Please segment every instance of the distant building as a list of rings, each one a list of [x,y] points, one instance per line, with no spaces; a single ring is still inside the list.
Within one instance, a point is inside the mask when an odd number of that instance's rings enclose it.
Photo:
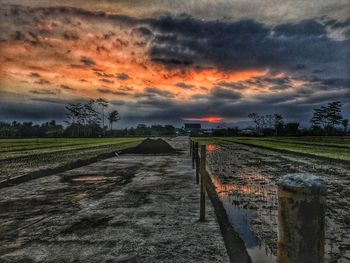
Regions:
[[[199,123],[185,123],[185,129],[188,130],[197,130],[201,129],[201,124]]]
[[[201,124],[199,123],[186,123],[184,124],[185,128],[185,131],[188,133],[192,135],[194,134],[198,134],[201,129]]]

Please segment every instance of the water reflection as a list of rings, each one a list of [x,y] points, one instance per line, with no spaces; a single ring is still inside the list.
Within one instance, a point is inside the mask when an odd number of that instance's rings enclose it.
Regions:
[[[211,153],[209,152],[214,152],[220,149],[220,146],[213,144],[208,144],[206,147],[207,152]]]
[[[275,262],[275,250],[271,249],[268,245],[259,238],[253,227],[265,229],[266,228],[275,228],[275,235],[274,242],[276,245],[277,239],[277,189],[274,183],[264,176],[253,171],[241,169],[234,174],[234,179],[231,179],[231,184],[223,184],[215,174],[222,173],[230,174],[232,176],[233,172],[228,170],[232,168],[222,163],[223,162],[228,163],[222,155],[218,156],[217,152],[221,148],[217,146],[207,145],[208,155],[208,165],[210,168],[210,175],[219,197],[223,204],[230,222],[236,231],[238,232],[245,243],[248,252],[251,257],[253,262],[262,263],[266,263]],[[212,149],[209,152],[208,148]]]

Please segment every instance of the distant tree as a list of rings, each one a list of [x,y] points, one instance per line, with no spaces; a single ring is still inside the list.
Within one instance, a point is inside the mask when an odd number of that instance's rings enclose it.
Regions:
[[[348,125],[349,122],[348,119],[344,119],[343,118],[342,123],[344,130],[343,129],[344,133],[345,135],[347,133]]]
[[[247,116],[254,122],[256,130],[259,133],[261,129],[263,124],[262,117],[256,113],[251,113]]]
[[[274,116],[270,114],[264,116],[266,127],[267,128],[273,128],[274,122]]]
[[[314,127],[322,127],[324,131],[325,131],[327,135],[333,133],[336,125],[340,125],[342,122],[343,118],[341,114],[342,104],[340,101],[334,101],[336,102],[331,102],[326,105],[328,106],[322,106],[319,108],[314,109],[313,117],[312,118],[310,122],[311,122]]]
[[[327,117],[329,126],[331,129],[332,134],[334,131],[335,126],[338,125],[342,124],[343,116],[342,118],[341,112],[342,108],[342,104],[340,101],[336,101],[334,102],[328,103],[327,110]]]
[[[300,124],[297,122],[288,122],[290,123],[286,123],[285,128],[287,134],[290,135],[296,135],[298,133],[299,127]]]
[[[279,114],[274,114],[274,121],[275,135],[278,135],[283,131],[284,123],[283,117]]]
[[[108,101],[102,98],[98,98],[96,101],[100,108],[101,112],[102,127],[104,130],[105,126],[105,122],[104,124],[105,118],[105,109],[108,107],[109,103]]]
[[[78,123],[81,118],[83,106],[81,103],[70,103],[65,107],[68,112],[67,111],[66,115],[68,119],[67,123],[73,124]]]
[[[118,111],[116,110],[112,110],[114,111],[109,112],[107,118],[109,122],[110,126],[110,130],[112,131],[112,127],[114,122],[116,122],[120,120],[120,116]]]
[[[100,123],[100,119],[98,115],[98,113],[95,109],[95,102],[97,101],[90,99],[92,100],[87,101],[83,106],[84,109],[83,114],[84,124],[98,124]]]

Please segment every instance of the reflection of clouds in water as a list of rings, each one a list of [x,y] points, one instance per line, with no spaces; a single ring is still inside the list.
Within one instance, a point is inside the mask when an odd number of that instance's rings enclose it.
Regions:
[[[221,200],[231,223],[244,241],[248,250],[249,255],[251,256],[254,262],[274,262],[275,260],[273,253],[276,253],[275,247],[278,245],[274,244],[271,249],[264,241],[259,238],[255,231],[256,225],[260,228],[271,230],[277,238],[277,188],[273,181],[258,172],[251,169],[243,168],[237,169],[236,165],[232,166],[232,156],[225,153],[220,146],[212,145],[207,145],[208,155],[208,165],[210,168],[212,181]],[[235,183],[226,184],[221,182],[219,178],[233,177]]]
[[[215,152],[221,149],[218,145],[213,144],[210,144],[206,145],[206,148],[207,152],[212,153],[210,152]]]

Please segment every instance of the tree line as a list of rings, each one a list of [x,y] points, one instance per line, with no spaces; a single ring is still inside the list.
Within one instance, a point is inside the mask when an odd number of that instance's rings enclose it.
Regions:
[[[313,115],[310,121],[311,125],[310,129],[305,129],[302,131],[304,135],[343,135],[347,133],[348,129],[348,119],[342,117],[342,108],[343,104],[339,101],[335,101],[322,106],[318,108],[313,109]],[[259,115],[258,113],[250,113],[248,116],[255,125],[255,135],[298,135],[301,131],[299,130],[300,122],[287,122],[286,124],[282,115],[278,114]]]
[[[66,112],[66,121],[67,126],[60,125],[54,120],[40,124],[35,124],[32,122],[24,122],[22,123],[14,121],[11,123],[0,121],[0,137],[5,138],[28,137],[87,137],[122,136],[150,136],[175,135],[177,130],[174,126],[168,125],[154,125],[148,126],[144,124],[140,124],[135,127],[120,129],[114,129],[114,124],[118,122],[121,118],[119,112],[111,107],[110,102],[101,98],[88,100],[84,102],[70,103],[65,106]],[[257,113],[252,113],[248,115],[255,126],[252,134],[250,129],[229,128],[225,129],[215,129],[212,134],[218,136],[228,136],[245,134],[252,135],[265,135],[269,136],[276,135],[280,136],[287,135],[343,135],[348,133],[348,120],[342,116],[342,103],[336,100],[313,110],[313,115],[310,121],[311,125],[309,129],[300,129],[299,122],[286,122],[281,114],[273,114],[261,115]],[[178,134],[186,134],[186,132],[180,129]]]
[[[67,111],[66,115],[67,117],[66,123],[68,124],[66,131],[70,136],[75,137],[88,137],[103,136],[107,134],[108,128],[111,133],[113,129],[113,124],[120,120],[120,116],[118,111],[116,110],[107,111],[108,107],[110,106],[108,101],[99,97],[97,100],[91,99],[84,103],[79,102],[77,103],[70,103],[65,107]],[[109,127],[106,125],[106,121],[108,121]]]
[[[66,127],[59,124],[54,120],[40,124],[35,124],[32,122],[24,122],[22,123],[14,121],[12,123],[4,122],[0,122],[0,137],[3,138],[30,137],[100,137],[123,136],[150,136],[175,135],[176,130],[174,126],[168,125],[154,125],[148,126],[144,124],[139,124],[136,128],[114,129],[114,124],[118,122],[121,118],[117,109],[111,109],[110,101],[100,98],[96,99],[91,99],[84,102],[70,103],[65,106],[66,112]]]

